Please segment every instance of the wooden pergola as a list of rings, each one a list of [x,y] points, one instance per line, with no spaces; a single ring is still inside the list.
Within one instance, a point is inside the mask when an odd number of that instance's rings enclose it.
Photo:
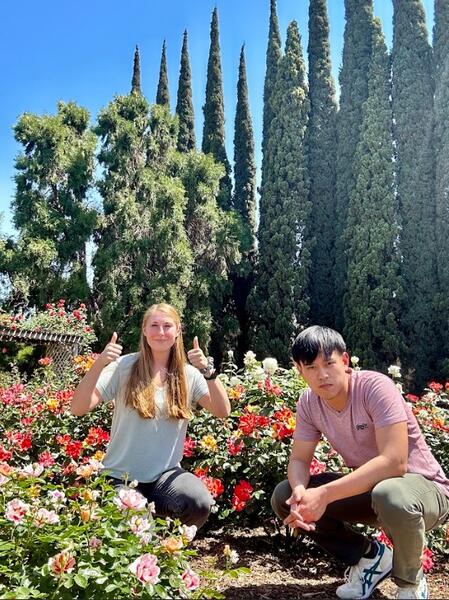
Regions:
[[[82,346],[83,339],[81,335],[55,332],[44,330],[29,330],[0,325],[0,341],[11,341],[36,345],[45,345],[46,356],[52,358],[54,369],[56,373],[60,374],[71,364],[73,357],[79,354]]]

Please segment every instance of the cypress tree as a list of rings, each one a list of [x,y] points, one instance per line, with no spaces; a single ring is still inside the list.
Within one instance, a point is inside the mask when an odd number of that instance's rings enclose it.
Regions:
[[[264,227],[265,212],[264,207],[264,189],[270,162],[267,150],[270,126],[273,116],[271,105],[271,96],[274,89],[276,79],[278,63],[281,56],[281,41],[278,20],[276,10],[276,0],[270,0],[270,13],[268,42],[266,56],[266,71],[264,84],[263,101],[263,120],[262,143],[262,160],[259,217],[259,227]]]
[[[202,149],[205,154],[210,153],[225,169],[225,174],[220,183],[219,205],[225,209],[232,208],[232,185],[230,175],[231,170],[225,147],[225,129],[224,106],[222,75],[220,53],[218,15],[217,8],[214,8],[212,16],[210,34],[210,48],[208,62],[205,103],[203,107],[204,119]]]
[[[170,101],[169,96],[168,73],[167,67],[166,52],[166,43],[164,39],[162,50],[160,66],[159,78],[156,97],[156,104],[169,106]]]
[[[242,261],[235,268],[231,274],[233,286],[233,298],[240,330],[236,348],[238,361],[242,360],[244,352],[248,349],[248,329],[249,325],[246,304],[253,280],[255,256],[256,202],[255,196],[256,188],[255,177],[256,173],[253,130],[249,104],[244,47],[242,46],[239,65],[239,74],[237,86],[237,102],[234,135],[234,170],[235,176],[234,207],[241,217],[243,225],[243,236],[241,240]]]
[[[368,75],[371,56],[371,49],[373,33],[373,13],[372,0],[345,0],[345,10],[346,20],[344,37],[343,60],[339,78],[341,91],[340,100],[340,108],[337,119],[337,177],[335,239],[335,290],[333,295],[335,308],[335,323],[338,330],[343,328],[342,304],[346,281],[346,259],[344,233],[346,227],[347,207],[355,183],[353,169],[356,148],[360,137],[363,104],[368,97]]]
[[[437,341],[434,323],[434,300],[437,287],[434,235],[435,231],[434,168],[432,141],[433,83],[432,73],[433,69],[431,49],[428,40],[424,11],[421,0],[410,0],[406,2],[394,0],[392,68],[393,72],[393,100],[394,132],[397,156],[397,185],[401,225],[402,272],[406,296],[402,310],[402,325],[408,349],[404,360],[409,373],[414,372],[415,385],[421,386],[433,375],[437,350]]]
[[[194,111],[192,97],[191,73],[188,49],[188,40],[187,31],[184,31],[180,65],[180,70],[177,97],[176,113],[179,119],[179,129],[178,134],[177,149],[182,152],[187,152],[194,149],[196,145],[194,125]]]
[[[449,378],[449,340],[447,334],[449,330],[449,263],[448,259],[449,253],[449,3],[444,0],[435,0],[434,50],[435,78],[434,118],[435,124],[434,135],[436,177],[436,238],[438,281],[439,287],[437,316],[439,315],[437,322],[439,327],[438,336],[440,344],[440,359],[441,365],[444,369],[442,376]]]
[[[399,231],[394,183],[394,174],[392,125],[390,62],[379,20],[375,19],[368,97],[363,106],[363,116],[360,140],[357,147],[354,168],[355,186],[349,202],[345,239],[348,260],[347,279],[347,290],[344,297],[345,336],[351,351],[359,357],[366,368],[384,369],[397,360],[403,350],[398,324],[400,309],[401,285],[399,276],[400,258],[397,245]]]
[[[329,37],[329,26],[326,0],[311,0],[309,7],[309,38],[308,47],[310,112],[307,136],[308,160],[309,167],[311,211],[310,228],[315,240],[311,257],[310,291],[311,319],[314,323],[333,326],[334,322],[334,312],[333,303],[328,301],[334,294],[335,201],[336,163],[336,111],[335,88],[331,72]]]
[[[140,58],[138,46],[136,45],[134,56],[133,72],[132,81],[131,94],[141,94],[141,83],[140,62]]]
[[[267,173],[264,204],[265,215],[264,226],[259,228],[259,267],[255,287],[250,297],[251,311],[255,318],[255,327],[253,333],[253,349],[262,355],[270,354],[276,357],[285,365],[289,364],[289,350],[296,326],[306,323],[308,315],[308,302],[305,291],[307,286],[310,257],[308,233],[306,227],[310,211],[310,203],[308,197],[308,179],[305,146],[305,135],[309,110],[305,77],[305,70],[297,22],[292,22],[288,28],[285,52],[278,65],[276,81],[271,100],[273,115],[268,140],[267,150],[270,157],[270,167]]]

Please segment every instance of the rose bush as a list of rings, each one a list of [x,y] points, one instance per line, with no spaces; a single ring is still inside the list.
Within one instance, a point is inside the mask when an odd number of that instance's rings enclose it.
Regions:
[[[188,565],[189,552],[175,525],[159,522],[138,511],[130,494],[124,502],[112,502],[112,492],[101,478],[96,476],[109,436],[112,406],[104,403],[83,418],[73,417],[68,410],[76,381],[92,364],[94,356],[84,355],[75,359],[73,370],[63,378],[54,379],[51,365],[37,367],[30,382],[16,381],[0,390],[0,528],[0,576],[1,590],[16,590],[16,598],[48,593],[48,586],[59,587],[59,597],[83,597],[85,577],[89,584],[89,594],[104,595],[107,586],[125,582],[114,591],[115,596],[153,593],[158,585],[158,594],[174,594],[174,589],[192,590],[197,580]],[[212,519],[226,520],[228,526],[245,523],[271,526],[275,522],[269,502],[273,488],[286,474],[293,432],[296,400],[305,387],[295,370],[280,369],[272,358],[261,363],[249,352],[242,371],[229,362],[221,376],[232,403],[232,415],[226,420],[216,419],[203,411],[198,412],[190,423],[184,451],[184,467],[192,470],[205,482],[215,499]],[[421,397],[406,395],[433,451],[445,470],[449,474],[449,411],[448,386],[433,382]],[[310,470],[315,473],[328,469],[344,472],[340,458],[324,439],[318,448]],[[429,535],[429,548],[437,556],[449,554],[448,527],[444,525]],[[147,545],[136,547],[136,534],[144,538],[148,530],[152,536]],[[64,493],[67,500],[57,509],[51,500]],[[108,539],[116,529],[119,541],[113,543]],[[104,573],[111,567],[115,573],[103,581]],[[103,556],[109,546],[117,556]],[[19,548],[16,557],[11,550],[11,542]],[[137,513],[125,516],[126,509]],[[119,507],[128,502],[125,512]],[[23,591],[28,586],[34,592]]]

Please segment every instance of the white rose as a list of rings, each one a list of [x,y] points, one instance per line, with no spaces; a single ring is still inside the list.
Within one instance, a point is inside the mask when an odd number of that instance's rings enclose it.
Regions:
[[[359,360],[360,360],[358,356],[351,356],[351,363],[353,367],[355,367],[359,364]]]
[[[388,368],[388,374],[392,376],[394,378],[400,378],[401,376],[401,367],[396,365],[390,365]]]
[[[269,358],[265,358],[262,362],[262,365],[265,372],[271,375],[275,373],[278,368],[278,363],[276,359],[275,358],[267,357]]]
[[[244,362],[245,366],[249,366],[255,363],[256,361],[256,354],[252,351],[250,350],[246,352],[244,356]]]

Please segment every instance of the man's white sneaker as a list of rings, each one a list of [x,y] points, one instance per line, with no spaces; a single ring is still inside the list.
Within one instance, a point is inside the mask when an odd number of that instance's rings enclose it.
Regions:
[[[429,595],[427,582],[424,576],[417,585],[415,585],[404,587],[399,587],[396,598],[401,599],[428,599]]]
[[[348,600],[351,599],[365,599],[370,597],[374,590],[390,573],[392,569],[392,560],[393,554],[392,550],[385,545],[376,541],[377,551],[375,558],[361,558],[358,564],[347,569],[345,575],[347,581],[336,589],[336,595],[340,598]]]

